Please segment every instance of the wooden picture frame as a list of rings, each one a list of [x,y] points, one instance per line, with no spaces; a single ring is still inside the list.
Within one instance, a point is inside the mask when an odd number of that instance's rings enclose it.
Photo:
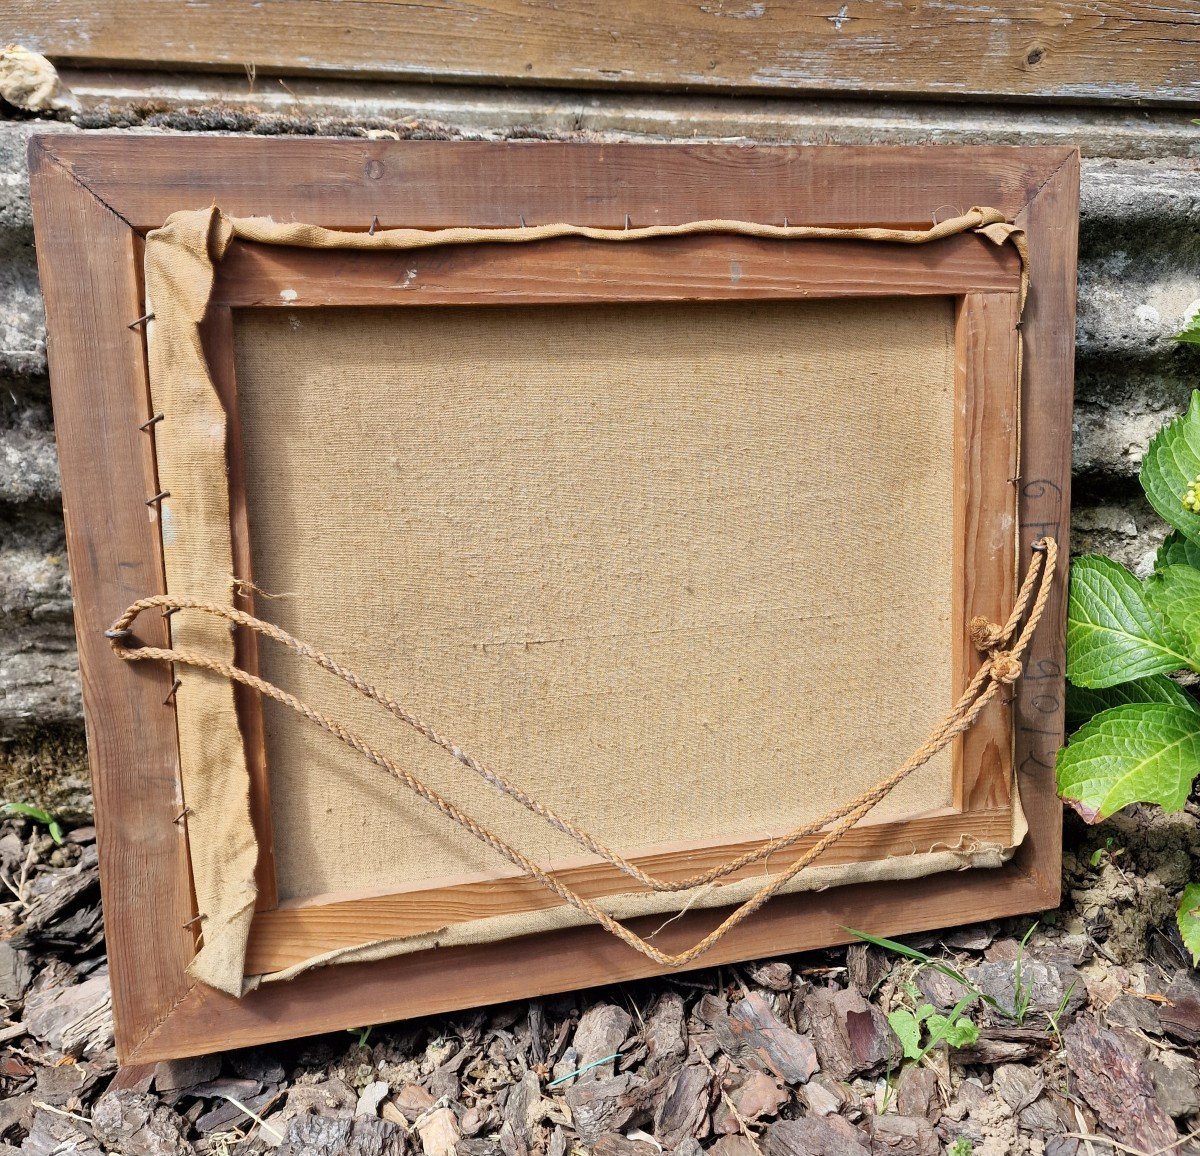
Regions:
[[[963,544],[954,613],[960,683],[978,663],[964,626],[975,613],[1002,620],[1013,597],[1014,556],[998,557],[993,527],[982,533],[975,512],[1008,509],[1019,526],[1022,565],[1032,540],[1048,534],[1067,546],[1078,156],[1064,148],[769,148],[119,137],[34,137],[30,147],[35,222],[50,334],[51,369],[96,805],[119,1052],[127,1064],[651,975],[663,970],[594,926],[314,970],[234,999],[187,976],[197,936],[169,672],[153,664],[120,664],[103,633],[126,605],[164,588],[162,546],[145,498],[156,491],[153,443],[140,429],[151,416],[144,332],[143,237],[174,212],[217,203],[228,216],[268,216],[340,229],[515,225],[526,219],[603,227],[716,219],[831,226],[928,227],[932,216],[990,204],[1025,231],[1029,299],[1018,313],[1021,267],[1014,250],[971,235],[918,247],[831,240],[811,243],[800,275],[775,242],[744,236],[663,238],[670,273],[650,275],[637,247],[565,238],[544,246],[478,246],[432,251],[422,258],[421,303],[506,303],[933,295],[955,297],[960,397],[955,535]],[[858,929],[885,934],[1041,910],[1059,901],[1060,815],[1052,773],[1063,727],[1063,581],[1061,573],[1013,703],[959,743],[956,807],[927,821],[930,838],[997,835],[1014,766],[1030,833],[1003,868],[779,896],[694,963],[699,966],[844,942],[849,910]],[[410,280],[396,274],[406,255],[292,249],[235,242],[222,262],[202,331],[211,374],[227,408],[235,408],[231,310],[245,308],[293,307],[400,305]],[[239,699],[260,835],[259,906],[250,940],[251,970],[273,970],[360,939],[364,921],[384,936],[420,930],[421,911],[388,895],[281,907],[275,900],[259,716],[253,695]],[[525,879],[515,878],[424,889],[440,923],[447,905],[477,913],[547,902]],[[913,834],[904,823],[860,826],[832,854],[876,858]],[[248,542],[236,444],[230,444],[235,570],[247,576]],[[665,950],[686,948],[714,924],[713,912],[689,911],[658,936]],[[618,890],[609,872],[582,863],[565,870],[591,896]],[[1024,352],[1020,392],[1020,464],[1014,475],[1018,364],[1018,318]],[[143,642],[168,646],[165,629],[146,620],[137,627]],[[683,868],[670,849],[649,862],[660,876]],[[688,873],[710,852],[689,846]],[[243,642],[238,659],[252,667],[254,650]]]

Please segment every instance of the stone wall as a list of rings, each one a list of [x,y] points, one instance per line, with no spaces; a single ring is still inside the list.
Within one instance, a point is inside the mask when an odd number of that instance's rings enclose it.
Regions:
[[[728,139],[802,143],[1077,143],[1084,154],[1080,251],[1073,549],[1108,553],[1141,568],[1163,532],[1140,498],[1136,476],[1148,437],[1200,387],[1200,351],[1170,341],[1200,297],[1200,129],[1180,113],[1095,110],[574,94],[300,81],[253,91],[231,80],[81,74],[69,78],[80,106],[72,121],[43,121],[12,114],[0,123],[0,799],[35,799],[70,813],[87,809],[81,714],[45,357],[45,340],[29,209],[23,149],[33,131],[232,131],[248,133],[473,137],[538,136],[559,139]]]

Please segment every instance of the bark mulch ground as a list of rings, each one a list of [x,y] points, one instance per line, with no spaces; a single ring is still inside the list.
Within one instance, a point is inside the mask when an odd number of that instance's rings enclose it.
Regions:
[[[93,829],[70,830],[60,846],[29,820],[0,823],[0,1154],[118,1153],[128,1156],[247,1153],[377,1156],[561,1156],[585,1151],[605,1155],[797,1156],[1078,1154],[1200,1152],[1200,1078],[1200,985],[1173,927],[1172,900],[1200,859],[1200,809],[1171,816],[1136,808],[1099,830],[1068,823],[1067,897],[1058,913],[904,939],[932,963],[866,944],[391,1025],[116,1074]],[[908,1011],[922,1057],[905,1059],[902,1039]],[[953,1044],[932,1042],[949,1019]]]

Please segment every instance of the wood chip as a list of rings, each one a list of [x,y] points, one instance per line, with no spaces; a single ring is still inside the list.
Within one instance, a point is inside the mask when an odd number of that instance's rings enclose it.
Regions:
[[[754,1139],[741,1133],[720,1136],[706,1151],[706,1156],[763,1156],[762,1150]],[[685,1156],[699,1156],[700,1148],[694,1153],[689,1153]],[[681,1152],[677,1148],[675,1156],[681,1156]]]
[[[96,1137],[108,1148],[117,1150],[124,1156],[190,1156],[195,1150],[185,1137],[186,1125],[177,1113],[166,1107],[150,1094],[130,1091],[109,1092],[98,1100],[92,1112],[92,1127]]]
[[[776,991],[790,991],[793,983],[793,972],[790,965],[782,961],[771,961],[763,963],[751,964],[749,970],[751,979],[759,986]]]
[[[857,990],[851,989],[838,991],[822,988],[809,993],[805,1002],[821,1067],[837,1078],[844,1080],[894,1059],[901,1054],[900,1046],[892,1034],[885,1017],[878,1007],[868,1003]]]
[[[873,1156],[864,1136],[843,1117],[833,1115],[824,1117],[809,1117],[797,1120],[776,1121],[767,1131],[764,1149],[768,1156]]]
[[[410,1151],[408,1136],[403,1128],[379,1119],[367,1117],[344,1119],[306,1114],[293,1118],[289,1124],[284,1140],[278,1147],[278,1156],[406,1156]]]
[[[389,1087],[386,1082],[377,1080],[369,1083],[363,1088],[359,1095],[355,1110],[355,1117],[365,1116],[372,1117],[379,1115],[379,1106],[389,1093]]]
[[[906,1065],[896,1079],[895,1090],[896,1111],[903,1116],[918,1116],[935,1119],[940,1115],[940,1104],[938,1094],[938,1082],[936,1073],[928,1066]]]
[[[592,1147],[593,1156],[659,1156],[661,1150],[654,1145],[641,1140],[631,1140],[618,1133],[607,1133],[597,1138]]]
[[[113,1037],[113,1022],[110,985],[107,975],[99,975],[73,986],[36,992],[26,1000],[25,1019],[30,1035],[62,1053],[75,1056],[92,1056],[112,1045]]]
[[[1035,1012],[1056,1017],[1061,1027],[1065,1025],[1086,1002],[1087,992],[1083,977],[1073,966],[1030,958],[1027,954],[1018,959],[989,961],[964,970],[963,975],[982,992],[996,1001],[1006,1013],[1017,1010],[1019,1004],[1027,1001],[1026,1013]]]
[[[712,1076],[707,1066],[696,1062],[686,1064],[677,1070],[666,1087],[666,1094],[657,1106],[654,1116],[654,1130],[656,1139],[668,1150],[673,1150],[684,1138],[701,1135],[701,1124],[706,1121],[709,1108]]]
[[[1055,1041],[1044,1028],[1026,1028],[995,1027],[983,1029],[975,1043],[955,1050],[955,1060],[962,1064],[990,1066],[1005,1063],[1016,1063],[1036,1060],[1052,1048]]]
[[[733,1006],[729,1013],[714,1022],[714,1033],[723,1050],[733,1059],[752,1059],[790,1084],[804,1084],[818,1068],[817,1053],[812,1041],[784,1024],[775,1013],[768,998],[761,993],[754,992]]]
[[[25,995],[32,977],[32,972],[29,954],[14,947],[8,942],[0,940],[0,1001],[11,1003],[19,1002]]]
[[[838,1113],[847,1101],[847,1097],[844,1086],[826,1072],[817,1072],[805,1086],[798,1091],[798,1097],[802,1103],[806,1105],[810,1114],[817,1116],[824,1116]]]
[[[847,950],[847,971],[850,984],[863,996],[869,998],[879,983],[891,971],[891,962],[882,950],[872,945],[864,943],[857,943],[849,946]]]
[[[1190,968],[1177,972],[1165,994],[1168,1002],[1159,1008],[1159,1019],[1163,1029],[1176,1038],[1191,1043],[1200,1042],[1200,978]]]
[[[686,1052],[686,1013],[683,999],[676,991],[665,992],[656,1002],[647,1017],[643,1038],[646,1044],[648,1059],[648,1074],[655,1075],[678,1066]]]
[[[609,1004],[598,1004],[589,1009],[582,1017],[573,1039],[573,1046],[578,1055],[578,1066],[582,1068],[617,1053],[628,1036],[632,1025],[632,1016],[622,1008]],[[610,1062],[591,1069],[581,1077],[593,1080],[602,1080],[613,1075],[616,1062]]]
[[[1174,1123],[1157,1102],[1152,1082],[1139,1055],[1136,1040],[1121,1029],[1104,1029],[1088,1017],[1081,1017],[1064,1032],[1064,1050],[1077,1092],[1095,1111],[1104,1128],[1130,1146],[1152,1152],[1173,1144],[1179,1138]]]
[[[993,1089],[1014,1113],[1019,1113],[1022,1109],[1031,1104],[1040,1096],[1044,1086],[1043,1080],[1033,1068],[1024,1065],[1012,1064],[1000,1064],[993,1072]]]
[[[173,1061],[164,1061],[157,1064],[154,1071],[154,1085],[160,1093],[182,1090],[212,1081],[219,1075],[222,1065],[220,1056],[202,1056]]]
[[[419,1118],[415,1126],[425,1156],[454,1156],[456,1147],[461,1135],[454,1112],[448,1107],[439,1107]]]
[[[1161,1052],[1164,1061],[1169,1058],[1177,1062],[1169,1064],[1152,1059],[1146,1060],[1147,1070],[1154,1086],[1156,1098],[1167,1115],[1178,1119],[1192,1116],[1200,1111],[1200,1085],[1194,1060]]]
[[[43,1110],[37,1112],[32,1121],[30,1131],[20,1148],[21,1156],[81,1156],[101,1156],[101,1149],[91,1134],[70,1118],[62,1115]]]
[[[755,1121],[761,1118],[777,1115],[781,1107],[791,1099],[790,1092],[779,1078],[764,1073],[751,1072],[728,1093],[741,1117],[749,1121]]]
[[[1108,1025],[1130,1028],[1154,1036],[1161,1036],[1164,1030],[1160,1017],[1159,1007],[1156,1002],[1131,994],[1121,994],[1105,1009],[1104,1017]]]
[[[597,1138],[607,1132],[618,1131],[628,1123],[632,1115],[630,1108],[632,1094],[638,1089],[638,1083],[632,1074],[626,1073],[606,1080],[581,1081],[568,1089],[565,1095],[579,1137],[585,1143],[594,1143]]]
[[[870,1122],[871,1150],[874,1155],[893,1154],[897,1156],[939,1156],[942,1149],[932,1123],[924,1117],[914,1117],[889,1114],[873,1118]]]

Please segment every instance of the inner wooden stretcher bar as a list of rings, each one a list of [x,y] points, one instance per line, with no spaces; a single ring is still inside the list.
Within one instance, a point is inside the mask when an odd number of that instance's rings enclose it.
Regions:
[[[588,305],[858,299],[943,298],[954,312],[954,443],[945,449],[953,471],[953,603],[949,633],[953,686],[945,688],[937,710],[942,713],[978,666],[965,625],[975,614],[1002,621],[1014,593],[1018,409],[1017,323],[1020,268],[1016,252],[972,234],[933,244],[909,246],[832,241],[790,243],[729,236],[702,236],[619,245],[568,239],[520,246],[471,246],[403,253],[296,250],[235,242],[221,264],[202,335],[215,382],[227,409],[232,542],[237,576],[253,582],[251,522],[246,489],[247,432],[239,413],[235,366],[237,311],[349,308]],[[534,882],[507,869],[291,897],[279,886],[262,707],[257,695],[239,692],[239,712],[252,779],[252,807],[259,844],[259,902],[246,959],[246,974],[278,971],[322,954],[365,943],[433,931],[447,924],[544,909],[560,902]],[[1013,827],[1011,719],[1006,705],[997,701],[954,747],[947,805],[859,825],[822,860],[822,866],[871,862],[912,854],[915,848],[1011,844]],[[639,865],[664,879],[684,878],[763,842],[737,831],[724,838],[659,843],[632,856]],[[576,856],[553,863],[568,883],[590,898],[630,892],[630,880],[608,865]],[[239,662],[253,672],[261,663],[253,636],[238,637]],[[246,585],[241,607],[271,616],[269,603],[255,601]],[[817,839],[812,835],[769,866],[778,870]],[[896,695],[923,694],[927,688],[896,685]],[[895,752],[899,764],[912,748]],[[757,864],[741,875],[762,874]]]

